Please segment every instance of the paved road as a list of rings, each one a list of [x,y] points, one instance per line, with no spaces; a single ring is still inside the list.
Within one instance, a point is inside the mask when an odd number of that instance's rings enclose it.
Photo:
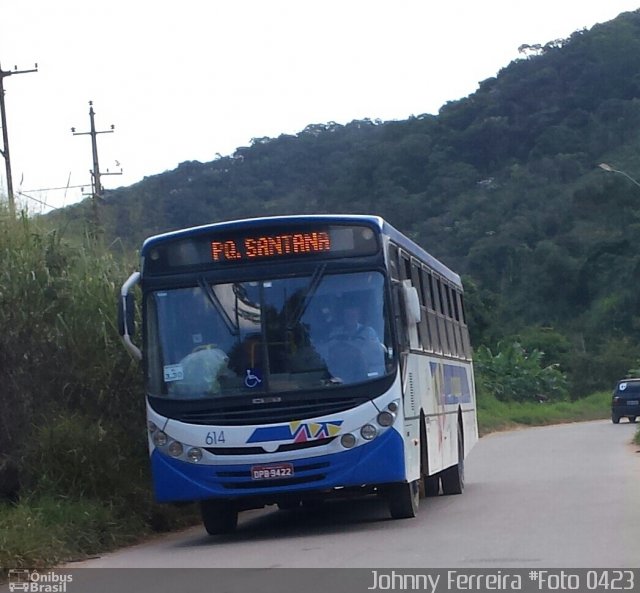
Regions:
[[[229,536],[207,537],[202,528],[194,528],[68,567],[250,567],[254,568],[307,567],[449,568],[572,567],[640,567],[640,448],[629,445],[636,426],[600,421],[498,433],[482,438],[467,460],[467,488],[463,495],[422,500],[417,519],[394,521],[389,518],[385,505],[376,499],[327,503],[321,511],[278,511],[275,507],[241,514],[237,532]]]

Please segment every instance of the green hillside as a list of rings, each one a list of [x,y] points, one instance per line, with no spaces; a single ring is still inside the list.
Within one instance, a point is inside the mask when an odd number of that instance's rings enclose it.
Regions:
[[[380,214],[464,276],[466,311],[472,333],[479,425],[483,433],[516,425],[545,424],[607,417],[612,383],[629,371],[640,377],[640,299],[636,287],[640,269],[640,13],[634,12],[544,46],[522,46],[522,55],[467,98],[444,105],[439,114],[387,122],[369,120],[311,125],[295,136],[256,139],[233,154],[208,163],[188,162],[129,187],[108,192],[99,207],[100,232],[96,234],[90,201],[42,217],[14,216],[0,205],[0,582],[10,567],[47,567],[132,543],[149,534],[193,523],[197,514],[192,506],[181,509],[154,504],[151,494],[141,368],[127,356],[118,338],[115,302],[119,287],[136,265],[134,253],[146,236],[166,230],[235,218],[288,213],[354,212]],[[616,171],[602,170],[600,163],[609,163]]]
[[[475,94],[443,106],[438,115],[422,115],[403,121],[355,121],[345,125],[331,123],[310,125],[298,135],[253,139],[251,146],[238,148],[234,154],[208,163],[186,162],[169,171],[107,194],[101,213],[108,241],[118,238],[131,250],[146,236],[166,230],[234,218],[287,213],[355,212],[380,214],[464,276],[475,344],[492,347],[518,339],[527,350],[544,350],[546,363],[558,363],[568,375],[574,397],[607,387],[636,364],[640,350],[639,296],[635,286],[640,268],[640,188],[624,176],[597,168],[601,161],[640,177],[640,10],[542,46],[522,46],[522,58],[507,65],[496,77],[481,82]],[[64,218],[80,221],[91,211],[87,203],[63,211]]]

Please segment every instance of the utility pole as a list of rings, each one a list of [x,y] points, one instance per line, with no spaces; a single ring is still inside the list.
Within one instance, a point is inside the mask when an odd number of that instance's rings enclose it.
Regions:
[[[6,169],[7,188],[9,211],[11,216],[15,216],[15,202],[14,198],[10,157],[8,135],[6,119],[6,114],[4,96],[4,78],[16,74],[37,72],[38,67],[35,63],[35,68],[27,70],[18,70],[16,65],[13,71],[3,71],[0,65],[0,115],[2,128],[3,144],[3,148],[0,153],[4,157]]]
[[[71,128],[73,135],[90,135],[92,142],[92,152],[93,168],[90,172],[91,176],[92,189],[91,193],[93,209],[93,222],[96,235],[100,226],[99,213],[99,203],[102,199],[104,189],[101,182],[101,177],[105,175],[121,175],[122,171],[101,173],[98,160],[97,141],[97,135],[104,133],[114,133],[115,126],[112,124],[109,130],[100,131],[96,131],[95,122],[95,113],[93,107],[93,102],[89,101],[90,108],[89,112],[90,120],[90,132],[76,132],[75,126]]]

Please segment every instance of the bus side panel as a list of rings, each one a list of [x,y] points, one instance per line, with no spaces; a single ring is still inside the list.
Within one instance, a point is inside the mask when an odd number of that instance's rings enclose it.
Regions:
[[[464,432],[464,436],[465,458],[477,442],[479,438],[477,419],[477,405],[475,389],[475,382],[473,366],[470,366],[468,372],[471,389],[471,402],[467,405],[462,407],[462,413]]]
[[[477,440],[477,424],[475,414],[475,398],[472,368],[466,363],[431,357],[427,359],[428,371],[427,387],[422,391],[423,395],[422,405],[425,416],[428,453],[429,473],[432,475],[457,463],[458,459],[457,437],[459,429],[458,419],[459,411],[462,410],[465,457]]]
[[[294,459],[290,461],[294,467],[294,479],[290,481],[285,479],[268,481],[251,480],[251,464],[199,465],[174,459],[155,450],[151,458],[155,495],[158,502],[190,501],[211,498],[241,498],[277,495],[287,493],[320,491],[333,488],[380,484],[405,480],[404,445],[402,435],[393,428],[369,443],[340,453],[304,459]]]
[[[444,446],[445,448],[446,420],[442,394],[442,386],[443,382],[441,365],[438,364],[437,360],[431,357],[423,356],[422,361],[425,376],[423,392],[422,407],[425,417],[427,441],[426,445],[428,454],[429,474],[434,475],[446,467]]]
[[[404,439],[406,443],[404,448],[405,454],[406,480],[410,482],[420,478],[420,432],[419,417],[409,420],[405,420],[404,425]]]
[[[413,481],[420,478],[420,465],[421,459],[420,448],[426,445],[420,442],[420,412],[428,380],[427,357],[413,353],[409,353],[406,360],[406,370],[403,383],[403,398],[404,430],[406,477],[407,481]]]

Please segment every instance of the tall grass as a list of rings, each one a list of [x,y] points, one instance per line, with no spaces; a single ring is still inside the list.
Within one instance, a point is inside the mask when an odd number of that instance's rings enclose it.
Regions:
[[[141,372],[119,344],[115,309],[118,287],[135,266],[89,240],[65,241],[58,229],[50,229],[25,215],[15,220],[0,208],[0,432],[0,495],[20,502],[0,504],[0,567],[40,566],[118,542],[122,543],[153,529],[166,528],[181,517],[155,506],[150,495]],[[82,541],[94,543],[78,546]]]

